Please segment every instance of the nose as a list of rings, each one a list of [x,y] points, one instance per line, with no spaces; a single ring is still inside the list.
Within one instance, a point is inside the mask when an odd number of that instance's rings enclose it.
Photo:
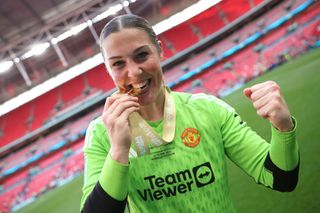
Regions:
[[[128,77],[134,77],[139,76],[142,72],[142,70],[140,66],[138,66],[140,65],[134,62],[135,61],[130,61],[129,63],[128,61],[127,67]]]

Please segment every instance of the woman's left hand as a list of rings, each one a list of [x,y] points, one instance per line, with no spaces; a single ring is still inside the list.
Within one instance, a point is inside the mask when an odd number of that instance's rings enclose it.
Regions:
[[[281,93],[280,87],[276,82],[272,81],[267,81],[262,83],[254,85],[249,88],[245,88],[243,91],[244,95],[248,97],[252,102],[254,107],[257,111],[257,114],[263,118],[269,120],[275,128],[277,128],[279,131],[286,132],[291,130],[295,127],[292,121],[290,112],[286,103]]]

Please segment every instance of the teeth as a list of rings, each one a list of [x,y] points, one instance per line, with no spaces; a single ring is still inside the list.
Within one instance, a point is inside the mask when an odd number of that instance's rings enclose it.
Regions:
[[[144,82],[136,84],[132,84],[132,87],[135,88],[141,88],[145,86],[148,82],[148,80],[147,80]]]

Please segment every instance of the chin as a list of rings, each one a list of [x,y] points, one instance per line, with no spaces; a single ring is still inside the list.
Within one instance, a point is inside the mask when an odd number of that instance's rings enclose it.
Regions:
[[[155,97],[152,95],[148,96],[150,95],[142,97],[141,98],[140,96],[138,101],[141,106],[146,106],[151,104],[155,102]]]
[[[151,88],[148,92],[148,93],[141,96],[138,101],[141,106],[146,106],[156,102],[158,97],[159,97],[159,89],[153,88]]]

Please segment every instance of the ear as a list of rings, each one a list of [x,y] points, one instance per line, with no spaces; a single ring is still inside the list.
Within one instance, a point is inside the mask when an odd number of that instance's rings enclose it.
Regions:
[[[159,55],[161,60],[165,60],[164,59],[163,44],[161,40],[160,42],[159,38],[157,41],[160,48],[160,50]]]

